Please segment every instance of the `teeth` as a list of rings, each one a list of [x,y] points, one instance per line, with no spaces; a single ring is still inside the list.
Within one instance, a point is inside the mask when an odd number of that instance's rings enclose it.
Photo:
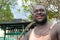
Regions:
[[[40,16],[36,17],[39,18],[43,18]]]
[[[40,18],[44,17],[41,15],[35,15],[36,17],[40,19]]]

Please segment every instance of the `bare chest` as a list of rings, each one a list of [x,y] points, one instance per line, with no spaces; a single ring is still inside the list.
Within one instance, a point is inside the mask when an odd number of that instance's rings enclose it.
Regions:
[[[49,34],[50,31],[50,27],[45,27],[47,28],[35,28],[34,31],[35,34],[40,36],[44,35],[42,36]]]
[[[37,32],[33,32],[36,30],[33,30],[30,36],[29,40],[50,40],[50,32],[46,32],[44,35],[44,31],[41,30],[40,33],[37,29]],[[41,32],[42,32],[42,33],[41,34]]]

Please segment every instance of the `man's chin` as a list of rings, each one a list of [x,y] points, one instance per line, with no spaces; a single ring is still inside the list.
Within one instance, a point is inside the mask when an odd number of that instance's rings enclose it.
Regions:
[[[37,21],[41,22],[43,19],[37,19]]]

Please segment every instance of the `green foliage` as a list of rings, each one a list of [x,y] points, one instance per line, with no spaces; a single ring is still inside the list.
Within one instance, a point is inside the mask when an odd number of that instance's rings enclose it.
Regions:
[[[24,5],[22,5],[22,6],[24,10],[24,12],[28,12],[29,7]]]
[[[26,3],[28,0],[25,0]]]
[[[27,17],[31,20],[33,19],[31,14]]]
[[[49,19],[56,18],[57,18],[58,14],[57,16],[58,12],[47,10],[47,13],[49,17]]]
[[[1,2],[0,13],[0,22],[2,22],[6,21],[6,22],[11,20],[14,19],[13,15],[10,8],[9,3],[8,5],[6,1],[4,2],[5,1],[1,1],[2,3]]]

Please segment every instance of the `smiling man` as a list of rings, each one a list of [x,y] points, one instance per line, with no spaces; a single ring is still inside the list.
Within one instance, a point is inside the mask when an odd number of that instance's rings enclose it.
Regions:
[[[26,34],[23,40],[60,40],[60,25],[58,24],[54,24],[47,21],[47,14],[46,9],[44,5],[35,5],[33,8],[33,10],[32,15],[34,20],[36,24],[36,26]]]

